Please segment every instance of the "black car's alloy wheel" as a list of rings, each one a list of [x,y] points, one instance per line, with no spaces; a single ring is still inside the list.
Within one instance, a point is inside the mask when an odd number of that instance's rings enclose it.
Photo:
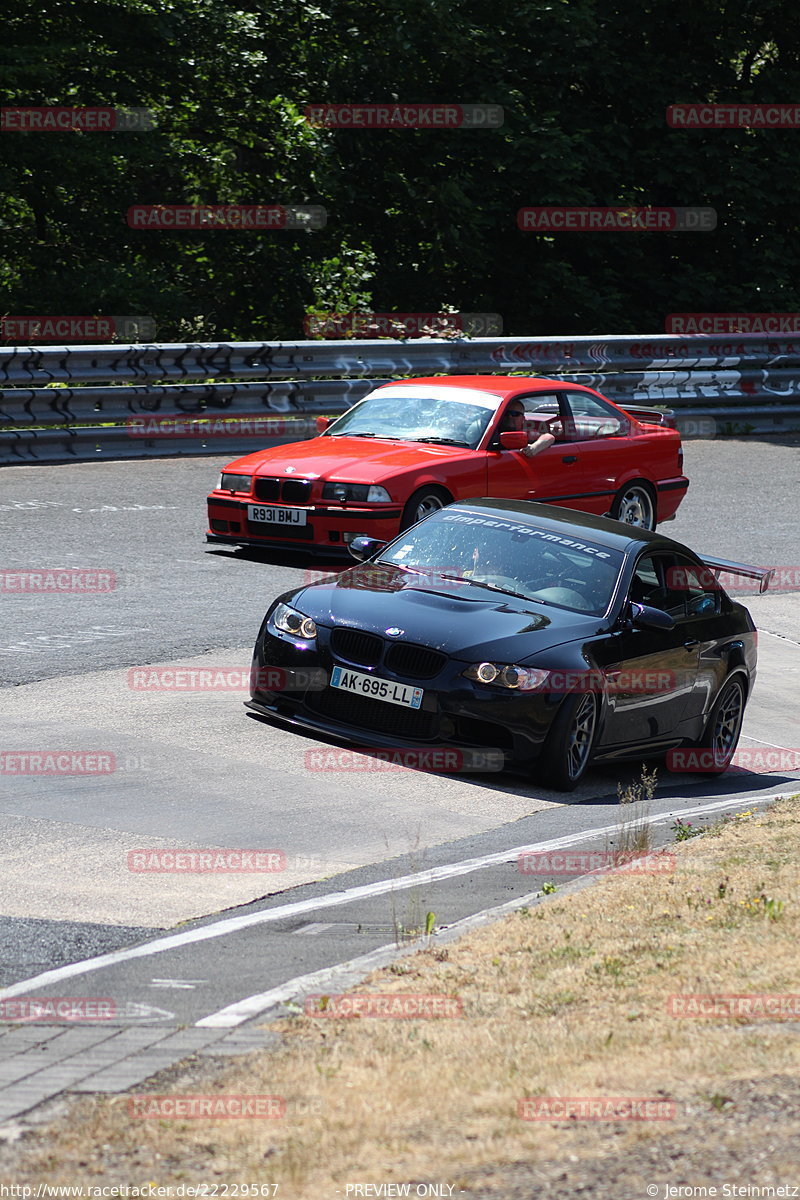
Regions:
[[[705,753],[698,764],[703,774],[720,775],[729,767],[738,743],[742,726],[746,701],[744,685],[739,677],[732,677],[724,684],[710,714],[703,736],[694,748]]]
[[[586,692],[568,697],[562,705],[552,725],[536,768],[537,779],[557,790],[570,791],[576,787],[588,767],[598,722],[598,703],[594,693]]]

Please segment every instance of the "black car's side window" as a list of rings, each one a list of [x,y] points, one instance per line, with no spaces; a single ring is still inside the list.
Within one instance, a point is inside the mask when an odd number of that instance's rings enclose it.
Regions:
[[[630,588],[630,598],[632,602],[663,609],[666,596],[666,590],[663,583],[663,577],[659,572],[659,565],[656,560],[655,556],[649,555],[641,558],[637,565]]]
[[[682,556],[674,555],[666,570],[665,581],[669,590],[668,600],[671,606],[668,610],[676,616],[685,616],[692,617],[715,614],[720,609],[720,594],[713,573]]]
[[[680,555],[659,554],[642,556],[636,568],[630,590],[631,601],[660,609],[677,619],[715,613],[719,611],[719,590],[714,587],[711,573]]]

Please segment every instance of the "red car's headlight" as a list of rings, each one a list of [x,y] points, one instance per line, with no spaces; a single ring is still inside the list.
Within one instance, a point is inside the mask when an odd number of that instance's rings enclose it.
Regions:
[[[322,498],[328,500],[368,502],[390,502],[391,498],[387,490],[380,486],[375,485],[329,482],[323,485]]]

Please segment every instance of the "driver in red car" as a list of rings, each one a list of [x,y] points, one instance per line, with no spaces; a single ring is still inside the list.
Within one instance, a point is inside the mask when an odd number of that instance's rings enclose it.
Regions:
[[[523,430],[525,418],[525,409],[522,401],[517,400],[510,402],[499,428],[499,432],[514,432]],[[548,432],[544,432],[534,441],[518,452],[527,457],[532,457],[556,442],[556,437]]]

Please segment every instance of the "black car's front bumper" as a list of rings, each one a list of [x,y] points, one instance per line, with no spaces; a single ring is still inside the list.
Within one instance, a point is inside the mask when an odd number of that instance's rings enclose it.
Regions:
[[[330,631],[320,626],[314,649],[262,629],[256,647],[253,663],[255,681],[247,707],[257,715],[335,737],[363,747],[399,749],[442,747],[501,751],[505,764],[526,767],[538,759],[551,724],[563,697],[481,685],[462,677],[468,663],[449,660],[434,678],[412,678],[389,671],[384,665],[371,666],[334,655],[330,645]],[[419,710],[360,695],[331,686],[291,689],[291,672],[322,671],[329,682],[334,665],[407,686],[421,687],[425,693]],[[271,667],[287,671],[287,686],[274,692],[261,684]]]

